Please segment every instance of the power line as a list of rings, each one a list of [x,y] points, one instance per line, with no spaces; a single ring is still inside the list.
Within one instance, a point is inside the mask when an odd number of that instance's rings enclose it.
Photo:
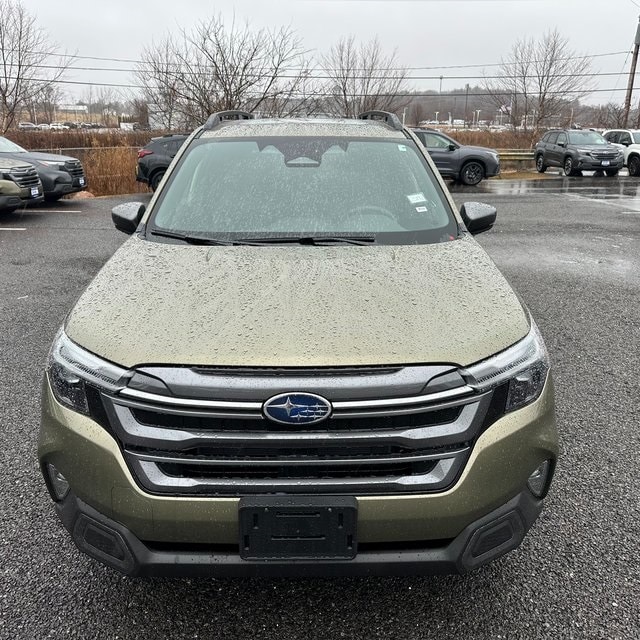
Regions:
[[[62,84],[132,89],[147,89],[144,85],[112,83],[106,83],[66,80],[59,79],[55,80],[51,80],[43,78],[32,78],[31,80],[35,82],[41,82],[51,84]],[[476,92],[467,94],[466,91],[459,93],[452,93],[442,94],[442,98],[463,97],[489,97],[497,95],[505,95],[514,94],[512,91]],[[547,91],[545,95],[567,95],[572,94],[583,95],[592,93],[615,92],[624,91],[624,89],[600,88],[602,89],[592,89],[587,91],[578,89],[574,90],[558,91]],[[397,93],[393,93],[375,92],[375,95],[382,97],[435,97],[438,95],[433,89],[431,94],[424,91],[420,91]],[[315,97],[332,97],[336,94],[324,92],[312,92]],[[352,93],[348,97],[366,97],[373,94]],[[293,92],[289,97],[307,97],[307,95],[299,92]],[[10,80],[16,80],[16,77],[6,77]],[[520,92],[515,92],[516,95],[520,95]],[[531,93],[535,96],[535,91]]]
[[[505,75],[494,76],[476,75],[457,75],[453,76],[435,75],[427,75],[419,76],[411,75],[403,76],[383,75],[349,76],[349,79],[359,80],[363,79],[382,80],[441,80],[483,80],[506,79],[517,79],[521,77],[519,74]],[[604,77],[619,77],[627,74],[624,70],[617,72],[599,72],[553,75],[558,78],[579,77],[587,78]],[[77,71],[139,73],[140,69],[131,69],[100,67],[69,67],[69,71]],[[66,68],[54,65],[31,65],[31,68],[61,70]],[[327,80],[333,80],[334,76],[326,75],[308,75],[306,79]],[[288,79],[300,78],[300,74],[281,74],[277,77]],[[260,77],[265,74],[244,74],[245,77]]]
[[[494,67],[511,66],[517,65],[517,62],[502,61],[504,62],[484,63],[479,63],[456,65],[426,66],[407,67],[403,66],[395,67],[389,67],[384,69],[399,71],[419,71],[455,69],[464,69]],[[151,66],[151,62],[141,59],[134,59],[110,57],[88,56],[73,54],[65,54],[49,52],[28,51],[28,53],[40,54],[68,59],[101,61],[106,62],[118,62]],[[567,57],[557,59],[560,61],[566,61],[610,57],[629,54],[628,50],[612,52]],[[180,66],[179,63],[167,62],[168,66]],[[294,67],[290,69],[301,71],[301,68]],[[355,69],[358,71],[365,71],[365,69]],[[533,63],[542,62],[536,59]],[[128,69],[122,69],[125,73]],[[373,68],[374,71],[379,69]]]

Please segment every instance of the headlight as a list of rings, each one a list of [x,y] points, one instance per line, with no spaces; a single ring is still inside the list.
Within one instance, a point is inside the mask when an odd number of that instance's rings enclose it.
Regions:
[[[550,365],[548,354],[542,338],[535,322],[531,318],[531,330],[525,338],[511,347],[488,359],[473,365],[461,371],[468,385],[479,391],[485,391],[508,381],[509,387],[506,405],[507,412],[519,409],[535,401],[540,395],[544,386]]]
[[[590,149],[586,149],[576,148],[577,152],[583,155],[589,155],[591,154],[591,150]]]
[[[47,367],[47,371],[52,389],[57,400],[62,404],[78,412],[88,415],[89,411],[85,388],[86,383],[101,389],[109,391],[117,391],[125,386],[128,379],[128,371],[104,360],[83,349],[69,339],[61,328],[55,339],[50,352]]]
[[[489,155],[493,158],[496,163],[499,163],[499,154],[496,152],[490,152]]]

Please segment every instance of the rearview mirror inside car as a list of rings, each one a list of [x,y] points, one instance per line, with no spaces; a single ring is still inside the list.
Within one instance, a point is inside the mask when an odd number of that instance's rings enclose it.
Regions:
[[[121,231],[128,234],[133,234],[137,228],[143,215],[146,210],[145,204],[140,202],[128,202],[116,206],[112,210],[112,219],[116,228]]]
[[[495,223],[497,215],[497,211],[495,207],[491,205],[479,202],[466,202],[461,206],[460,213],[469,233],[476,234],[489,230]]]

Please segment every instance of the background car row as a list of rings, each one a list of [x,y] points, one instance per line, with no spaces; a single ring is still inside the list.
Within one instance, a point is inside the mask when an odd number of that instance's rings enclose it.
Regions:
[[[87,189],[87,182],[82,164],[78,159],[57,154],[28,151],[6,138],[0,137],[0,212],[10,212],[24,205],[42,201],[53,202],[66,195]]]

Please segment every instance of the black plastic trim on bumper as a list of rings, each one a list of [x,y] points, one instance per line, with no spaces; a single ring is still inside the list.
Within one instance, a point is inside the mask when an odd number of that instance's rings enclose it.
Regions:
[[[23,205],[24,203],[19,196],[0,196],[0,212],[5,212],[9,213],[13,211]]]
[[[238,549],[232,552],[155,550],[148,547],[124,526],[104,516],[70,493],[63,502],[55,504],[59,516],[80,550],[123,573],[131,576],[207,577],[273,577],[411,575],[466,573],[518,547],[542,510],[542,501],[535,498],[528,490],[524,491],[500,507],[466,527],[456,538],[442,547],[418,549],[413,542],[408,549],[362,551],[352,560],[241,560]]]

